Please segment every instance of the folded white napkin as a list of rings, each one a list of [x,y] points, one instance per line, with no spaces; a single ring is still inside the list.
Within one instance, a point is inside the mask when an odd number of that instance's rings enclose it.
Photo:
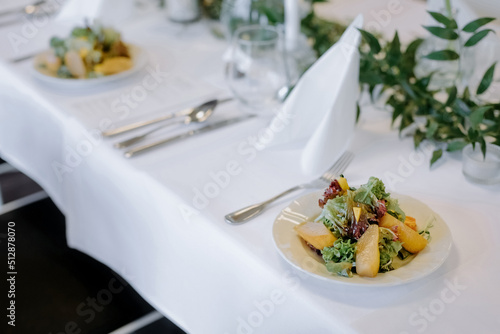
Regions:
[[[356,28],[362,28],[363,18],[360,14],[349,26],[339,41],[333,46],[304,73],[276,116],[271,122],[268,130],[273,133],[273,140],[267,144],[271,146],[288,143],[305,143],[301,159],[302,168],[306,174],[315,175],[321,174],[331,166],[347,146],[355,125],[356,103],[359,93],[359,56],[358,47],[362,36]],[[277,127],[281,123],[287,123],[286,126]]]
[[[130,18],[134,12],[134,0],[67,0],[56,18],[56,21],[63,22],[67,22],[73,24],[82,24],[87,20],[90,22],[97,20],[106,25],[115,25],[126,19]]]

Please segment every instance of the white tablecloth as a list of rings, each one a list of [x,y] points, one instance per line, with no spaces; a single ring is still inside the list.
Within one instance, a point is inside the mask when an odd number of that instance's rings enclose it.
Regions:
[[[433,169],[428,168],[429,151],[423,152],[424,160],[414,152],[412,138],[400,139],[396,131],[390,129],[390,113],[366,105],[350,146],[357,156],[345,174],[353,184],[366,182],[370,175],[380,176],[391,190],[410,195],[426,203],[446,221],[452,233],[453,247],[450,256],[442,267],[424,279],[400,286],[380,288],[341,286],[312,278],[293,269],[276,253],[271,236],[272,223],[281,209],[290,199],[283,201],[251,222],[240,226],[230,226],[222,219],[226,213],[269,197],[280,191],[307,180],[300,170],[298,147],[264,150],[251,146],[266,124],[266,119],[256,119],[168,146],[127,161],[112,146],[113,141],[93,137],[94,131],[110,122],[136,119],[203,100],[207,96],[224,96],[222,55],[226,44],[212,36],[207,21],[181,27],[167,22],[163,14],[152,14],[122,26],[124,38],[149,50],[149,66],[125,81],[99,88],[76,90],[46,85],[33,77],[29,61],[13,64],[6,61],[0,66],[1,97],[0,118],[0,155],[40,183],[66,216],[68,245],[84,252],[119,272],[152,305],[190,333],[469,333],[497,333],[500,294],[497,283],[500,278],[499,215],[500,191],[498,186],[480,186],[467,182],[462,175],[460,155],[448,155]],[[408,37],[420,31],[418,24],[425,15],[423,3],[401,1],[404,11],[393,16]],[[25,53],[40,49],[53,32],[64,35],[64,29],[47,25],[22,48]],[[222,118],[241,113],[237,104],[232,102],[220,107],[214,116]],[[156,78],[159,84],[142,99],[137,95],[146,78]],[[388,7],[380,2],[365,9],[365,18]],[[2,30],[4,36],[18,28],[9,27]],[[10,59],[12,49],[2,55]]]

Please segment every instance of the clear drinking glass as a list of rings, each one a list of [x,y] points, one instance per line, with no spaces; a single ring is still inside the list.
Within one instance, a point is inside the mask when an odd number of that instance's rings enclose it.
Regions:
[[[231,55],[226,67],[226,80],[228,85],[234,96],[244,104],[253,108],[260,108],[264,109],[271,108],[280,101],[280,92],[287,87],[286,73],[283,54],[280,47],[281,39],[281,35],[274,27],[268,26],[257,26],[253,25],[238,28],[234,33],[231,51]]]
[[[486,156],[484,158],[478,143],[476,144],[474,149],[471,144],[463,148],[463,173],[470,181],[482,184],[494,184],[500,182],[500,148],[499,146],[488,143],[486,147]]]
[[[221,5],[220,16],[220,20],[224,34],[229,41],[230,41],[235,31],[242,26],[257,25],[275,25],[279,23],[283,23],[284,13],[284,0],[223,0]],[[271,15],[274,19],[270,20],[268,15]]]

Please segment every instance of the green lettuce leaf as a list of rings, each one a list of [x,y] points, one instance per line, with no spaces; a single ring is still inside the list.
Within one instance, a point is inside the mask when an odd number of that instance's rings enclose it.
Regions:
[[[351,277],[353,276],[352,271],[353,264],[351,263],[345,262],[337,263],[333,262],[329,262],[325,264],[328,271],[344,277]]]
[[[353,192],[347,190],[345,194],[328,200],[319,216],[315,221],[321,221],[328,228],[333,232],[336,237],[341,236],[345,234],[344,228],[347,227],[349,219],[352,214],[353,200]]]
[[[406,216],[404,212],[399,206],[398,200],[393,198],[389,197],[386,202],[387,213],[388,213],[396,218],[402,222],[404,222],[406,218]]]
[[[339,238],[334,242],[333,246],[329,247],[325,247],[322,251],[323,258],[326,263],[326,267],[328,271],[342,276],[348,277],[352,277],[352,267],[354,266],[355,258],[356,246],[356,242],[349,239],[345,239]]]
[[[431,237],[429,229],[435,226],[434,225],[435,218],[433,217],[431,221],[428,222],[426,226],[423,230],[419,231],[420,236],[421,235],[429,242],[431,241]]]
[[[355,260],[356,242],[350,239],[346,239],[338,238],[331,247],[326,247],[321,251],[324,261],[328,263],[328,262],[332,261],[337,263],[342,262],[346,262],[353,263]]]
[[[370,177],[367,183],[359,187],[355,192],[354,201],[370,205],[373,207],[377,205],[378,200],[381,200],[389,198],[390,194],[386,192],[384,183],[379,179],[375,177]]]
[[[402,243],[399,241],[395,241],[396,235],[390,230],[386,228],[379,227],[380,235],[379,239],[380,261],[380,265],[379,272],[386,272],[394,269],[392,265],[393,258],[398,255],[399,252],[402,248]]]

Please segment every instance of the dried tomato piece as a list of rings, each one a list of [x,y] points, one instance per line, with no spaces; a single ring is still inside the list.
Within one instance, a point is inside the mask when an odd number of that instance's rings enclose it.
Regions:
[[[324,199],[319,199],[319,205],[322,209],[323,208],[327,201],[336,197],[341,193],[342,189],[338,181],[339,180],[334,179],[336,180],[332,181],[328,188],[326,188],[324,193],[323,195]]]
[[[369,223],[365,218],[360,219],[360,221],[356,221],[353,216],[353,218],[350,223],[345,229],[346,235],[350,238],[357,240],[361,237],[368,228],[370,224]]]
[[[317,255],[322,256],[322,254],[321,250],[320,250],[316,248],[312,245],[310,243],[306,242],[307,246],[314,251],[315,251]]]
[[[386,205],[386,201],[384,200],[378,200],[378,204],[376,210],[376,212],[377,218],[382,218],[380,217],[384,216],[387,211]]]

